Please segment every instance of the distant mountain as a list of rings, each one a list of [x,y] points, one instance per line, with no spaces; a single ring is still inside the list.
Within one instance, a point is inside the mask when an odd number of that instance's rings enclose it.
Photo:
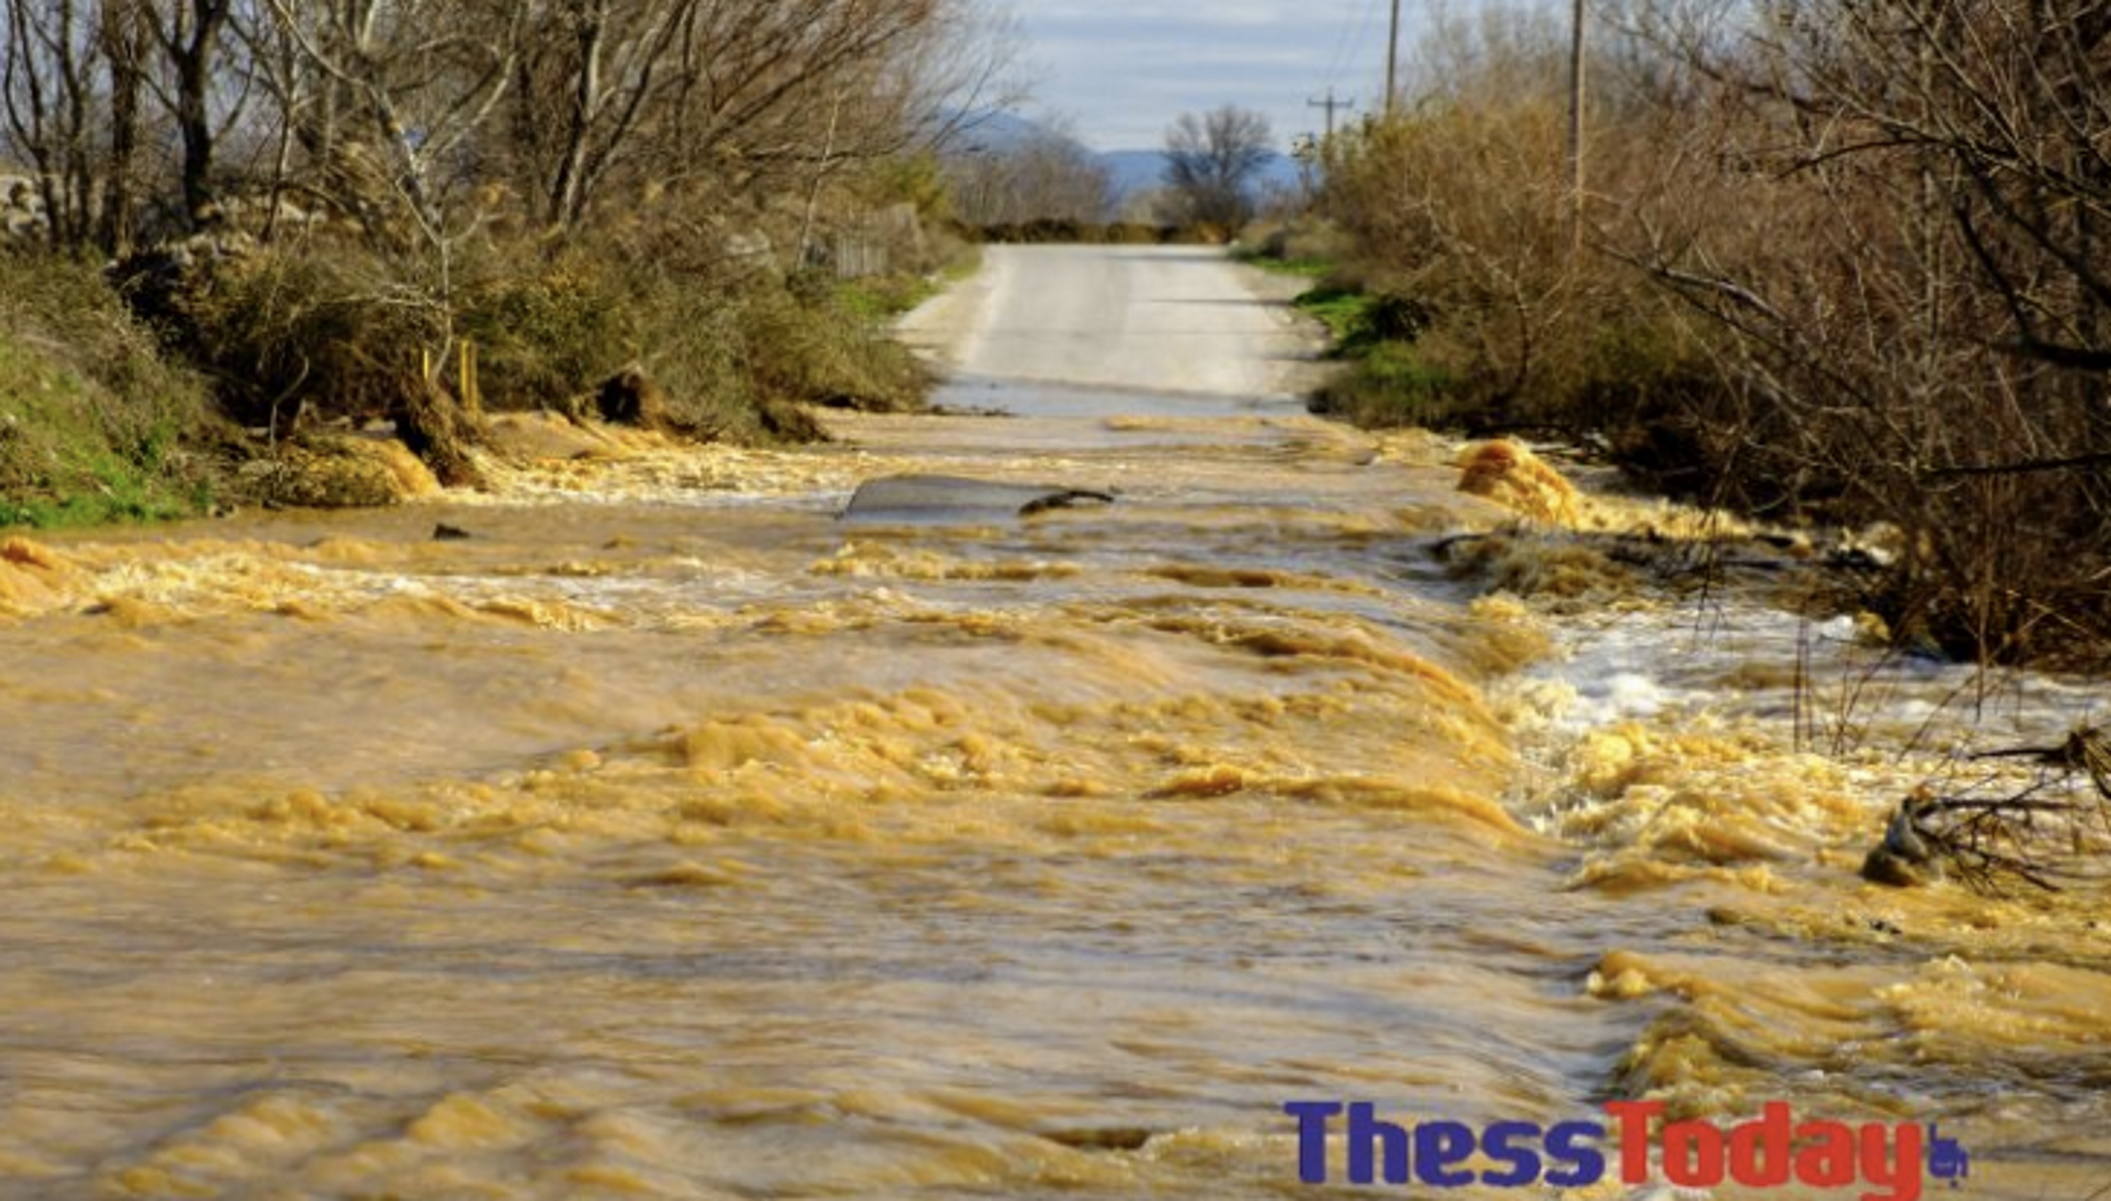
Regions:
[[[1167,159],[1163,151],[1125,150],[1102,153],[1099,158],[1107,167],[1117,195],[1124,198],[1139,192],[1163,186]]]
[[[1164,185],[1167,157],[1162,151],[1142,150],[1123,150],[1102,153],[1099,158],[1108,166],[1118,196],[1125,197]],[[1286,154],[1274,153],[1256,179],[1257,188],[1265,190],[1273,186],[1295,187],[1300,179],[1298,163]]]
[[[993,112],[966,118],[947,146],[947,153],[960,154],[990,153],[1005,154],[1052,132],[1045,126],[1024,117],[1004,112]]]

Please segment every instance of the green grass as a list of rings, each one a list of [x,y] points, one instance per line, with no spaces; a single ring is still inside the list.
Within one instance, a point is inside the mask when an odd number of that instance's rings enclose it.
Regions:
[[[1391,343],[1412,343],[1433,323],[1435,315],[1429,306],[1412,297],[1383,292],[1372,292],[1333,283],[1323,283],[1296,298],[1295,306],[1325,323],[1335,339],[1329,357],[1353,360],[1363,357],[1377,347]]]
[[[80,493],[57,498],[35,498],[20,502],[0,502],[0,528],[20,527],[43,530],[179,520],[206,512],[212,505],[212,490],[200,486],[186,496],[163,496],[141,477],[113,464],[101,477],[96,494]]]
[[[835,293],[836,302],[851,315],[875,324],[891,320],[914,309],[943,290],[943,283],[920,275],[890,275],[850,281],[840,284]]]
[[[162,521],[201,512],[214,500],[206,480],[190,476],[176,415],[141,412],[38,352],[0,333],[0,526],[30,526],[44,530],[66,526],[97,526],[114,521]]]
[[[1343,357],[1342,350],[1359,331],[1367,327],[1367,318],[1374,299],[1359,289],[1323,285],[1309,290],[1295,298],[1294,306],[1327,326],[1335,344],[1330,352],[1335,357]]]
[[[214,500],[205,460],[187,447],[188,435],[205,427],[209,403],[199,382],[164,365],[150,340],[128,321],[114,295],[83,265],[9,258],[0,262],[0,525],[45,528],[178,518],[202,511]]]
[[[1410,343],[1390,339],[1374,343],[1353,359],[1350,368],[1323,389],[1314,402],[1315,411],[1338,416],[1364,428],[1393,428],[1402,427],[1447,428],[1461,425],[1467,415],[1461,411],[1458,381],[1449,373],[1426,363]]]
[[[1233,257],[1240,262],[1277,274],[1315,280],[1323,279],[1335,272],[1340,265],[1335,260],[1322,257],[1281,258],[1269,254],[1262,250],[1242,246],[1234,249]]]
[[[980,267],[980,256],[973,247],[963,246],[951,256],[951,260],[942,270],[932,273],[899,272],[843,282],[836,286],[834,296],[838,305],[855,316],[874,323],[888,322],[914,309],[953,286],[973,276]]]
[[[1314,397],[1313,409],[1370,428],[1417,426],[1436,428],[1459,425],[1466,415],[1461,410],[1460,382],[1450,373],[1427,362],[1415,343],[1434,318],[1430,308],[1413,298],[1334,282],[1330,278],[1295,298],[1294,306],[1326,325],[1332,340],[1326,356],[1349,365]]]

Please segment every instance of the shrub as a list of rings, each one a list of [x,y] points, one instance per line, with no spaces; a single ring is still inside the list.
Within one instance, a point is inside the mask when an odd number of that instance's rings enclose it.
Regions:
[[[196,513],[210,504],[219,465],[198,447],[208,444],[216,427],[201,381],[160,359],[152,336],[136,324],[94,267],[58,259],[0,254],[0,525],[58,525],[165,518]]]
[[[475,347],[480,402],[490,410],[549,408],[571,412],[602,380],[639,364],[666,395],[673,425],[702,437],[755,441],[808,427],[764,410],[787,400],[892,410],[916,404],[928,382],[907,350],[884,339],[876,317],[854,311],[831,280],[798,272],[790,278],[656,253],[664,241],[608,241],[552,247],[534,243],[489,247],[456,263],[452,314],[406,266],[348,248],[285,250],[225,261],[185,275],[160,304],[173,344],[201,363],[219,383],[221,404],[242,424],[284,430],[293,420],[403,418],[407,406],[427,401],[416,374],[430,368],[444,386],[460,391],[459,368],[450,351],[464,338]]]
[[[1806,12],[1754,12],[1760,36],[1724,38],[1718,25],[1675,26],[1670,6],[1643,12],[1594,59],[1588,196],[1576,196],[1566,175],[1560,31],[1527,17],[1444,27],[1427,54],[1429,92],[1420,103],[1328,147],[1326,207],[1357,244],[1352,269],[1364,294],[1314,300],[1349,341],[1370,327],[1378,296],[1413,298],[1398,338],[1381,338],[1330,398],[1338,409],[1369,421],[1418,420],[1559,433],[1605,445],[1628,470],[1665,489],[1776,516],[1889,525],[1897,553],[1859,601],[1885,617],[1895,634],[1983,662],[2102,665],[2111,655],[2111,418],[2104,402],[2111,287],[2103,270],[2104,174],[2096,169],[2111,115],[2099,102],[2107,70],[2081,4],[1994,3],[1975,21],[1932,16],[1926,5],[1828,3]]]
[[[283,431],[301,412],[311,419],[345,418],[358,422],[391,416],[403,398],[406,378],[416,378],[427,354],[445,344],[446,314],[413,279],[405,279],[388,261],[346,245],[322,250],[279,250],[213,261],[185,271],[158,316],[176,349],[212,377],[222,409],[240,425]]]
[[[803,298],[788,289],[763,286],[750,289],[741,299],[739,322],[746,365],[759,397],[878,411],[899,411],[919,404],[929,381],[927,374],[905,347],[884,337],[874,322],[858,318],[831,287],[808,291]]]
[[[1558,92],[1562,31],[1533,16],[1488,16],[1481,25],[1445,25],[1425,56],[1432,87],[1423,101],[1329,143],[1322,206],[1355,247],[1349,261],[1303,304],[1334,326],[1341,356],[1356,360],[1380,344],[1411,343],[1413,355],[1388,350],[1378,364],[1358,367],[1334,391],[1360,397],[1391,395],[1389,403],[1339,403],[1337,409],[1388,421],[1416,417],[1481,433],[1508,429],[1593,441],[1645,414],[1666,390],[1684,393],[1715,377],[1708,348],[1691,317],[1656,289],[1646,272],[1597,254],[1580,239],[1567,164],[1565,98]],[[1615,188],[1647,152],[1645,136],[1598,130],[1593,136],[1604,188]]]
[[[1459,405],[1455,379],[1422,361],[1413,347],[1397,340],[1373,344],[1349,370],[1324,385],[1312,403],[1312,411],[1341,417],[1368,428],[1418,426],[1432,428],[1471,427],[1471,415]]]
[[[520,267],[494,260],[483,261],[464,290],[456,328],[475,345],[480,389],[485,406],[496,409],[564,408],[576,397],[626,364],[644,357],[647,346],[645,331],[657,298],[650,291],[627,281],[604,258],[574,253],[547,260],[531,253]]]

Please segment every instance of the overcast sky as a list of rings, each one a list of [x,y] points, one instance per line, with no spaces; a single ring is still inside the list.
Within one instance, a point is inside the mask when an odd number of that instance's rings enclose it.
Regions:
[[[1022,27],[1034,98],[1026,115],[1055,112],[1072,118],[1079,139],[1098,150],[1160,148],[1168,125],[1183,111],[1199,112],[1231,102],[1267,114],[1281,149],[1298,133],[1321,131],[1326,114],[1306,101],[1324,97],[1331,82],[1340,98],[1357,100],[1357,113],[1376,107],[1382,97],[1389,0],[1012,0],[1010,7]],[[1403,54],[1413,38],[1412,13],[1427,1],[1412,0],[1403,7]]]

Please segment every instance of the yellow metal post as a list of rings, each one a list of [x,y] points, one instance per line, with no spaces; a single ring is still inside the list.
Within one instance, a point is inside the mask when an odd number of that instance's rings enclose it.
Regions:
[[[474,345],[470,339],[463,338],[459,351],[459,380],[462,404],[471,415],[481,415],[480,393],[476,372],[476,355]]]

